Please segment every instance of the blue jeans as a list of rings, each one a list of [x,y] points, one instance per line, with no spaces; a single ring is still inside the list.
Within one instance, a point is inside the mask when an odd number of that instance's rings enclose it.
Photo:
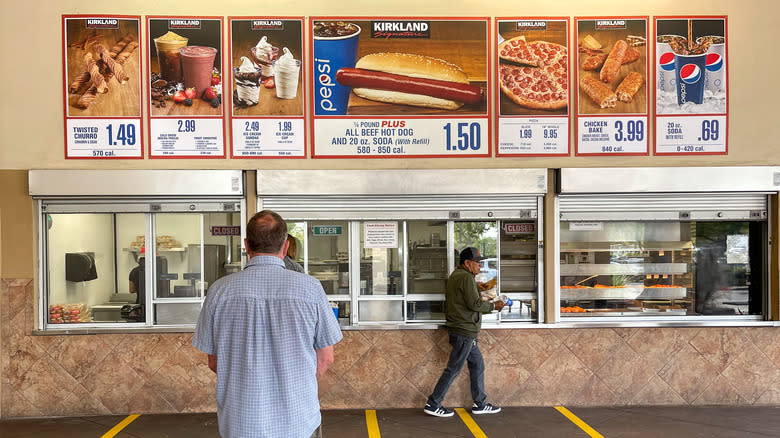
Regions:
[[[441,405],[448,390],[452,383],[458,375],[463,366],[464,362],[467,362],[470,376],[470,388],[473,401],[479,405],[483,404],[486,400],[487,396],[484,390],[484,374],[485,368],[483,358],[479,349],[477,339],[471,338],[450,332],[449,339],[452,348],[447,365],[436,385],[432,393],[428,398],[427,403],[435,408]]]

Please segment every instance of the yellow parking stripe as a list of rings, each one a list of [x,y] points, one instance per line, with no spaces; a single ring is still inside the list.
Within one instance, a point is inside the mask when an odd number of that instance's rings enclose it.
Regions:
[[[461,419],[472,433],[475,438],[487,438],[487,436],[479,427],[470,415],[462,408],[455,408],[455,410],[458,414]]]
[[[380,432],[379,430],[377,418],[375,410],[366,410],[366,419],[368,434],[368,438],[381,438]]]
[[[134,420],[140,416],[138,414],[134,414],[128,416],[103,435],[102,434],[101,438],[112,438],[115,436]]]
[[[555,406],[555,409],[565,416],[576,425],[579,427],[591,437],[596,438],[604,438],[601,434],[597,432],[583,421],[563,406]]]

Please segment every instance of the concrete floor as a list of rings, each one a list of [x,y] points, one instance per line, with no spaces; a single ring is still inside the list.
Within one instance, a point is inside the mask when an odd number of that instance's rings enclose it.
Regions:
[[[357,410],[323,411],[323,438],[411,438],[480,437],[497,438],[526,437],[594,437],[617,438],[674,437],[741,438],[780,437],[780,406],[774,407],[642,407],[570,408],[573,420],[552,407],[522,408],[504,408],[500,414],[475,416],[467,415],[448,418],[435,418],[423,414],[421,409],[388,409],[375,411],[377,430],[372,427],[371,411]],[[216,414],[181,414],[177,415],[141,415],[123,428],[115,427],[127,417],[120,416],[5,420],[0,422],[0,438],[53,438],[72,437],[165,438],[169,437],[194,438],[218,436]]]

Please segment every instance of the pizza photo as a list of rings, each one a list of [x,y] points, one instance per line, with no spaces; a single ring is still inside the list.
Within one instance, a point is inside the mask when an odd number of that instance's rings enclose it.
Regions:
[[[545,21],[543,29],[522,26],[526,22],[500,22],[498,28],[499,33],[498,56],[498,85],[500,89],[499,110],[500,115],[568,115],[569,93],[569,81],[568,74],[569,60],[566,34],[566,21],[560,21]]]

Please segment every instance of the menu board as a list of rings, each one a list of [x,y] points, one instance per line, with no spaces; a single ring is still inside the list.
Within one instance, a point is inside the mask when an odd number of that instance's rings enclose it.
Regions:
[[[727,21],[725,16],[712,17],[655,17],[656,58],[655,63],[656,116],[655,155],[712,155],[727,154],[728,87],[727,62]]]
[[[498,108],[497,127],[498,144],[497,156],[569,156],[569,112],[570,96],[568,86],[569,57],[568,42],[569,18],[538,18],[500,18],[496,20],[497,38],[497,75],[496,100]]]
[[[366,158],[457,157],[485,157],[491,155],[488,107],[488,19],[378,18],[371,20],[343,17],[314,18],[310,19],[310,35],[313,52],[311,57],[312,157],[317,158],[355,157]]]
[[[222,85],[222,19],[215,17],[147,17],[147,46],[149,73],[148,77],[150,158],[200,158],[225,157]]]
[[[596,155],[648,155],[649,92],[647,82],[648,72],[647,51],[648,17],[602,17],[598,18],[575,18],[578,47],[575,81],[578,88],[576,95],[577,112],[575,126],[576,156]]]
[[[138,47],[140,23],[140,16],[63,15],[63,65],[65,133],[65,158],[93,158],[97,159],[124,158],[142,158],[141,101],[141,62]]]
[[[304,58],[303,31],[303,19],[237,17],[230,19],[230,55],[231,117],[231,157],[238,158],[305,157],[305,135],[303,77],[300,64]]]

